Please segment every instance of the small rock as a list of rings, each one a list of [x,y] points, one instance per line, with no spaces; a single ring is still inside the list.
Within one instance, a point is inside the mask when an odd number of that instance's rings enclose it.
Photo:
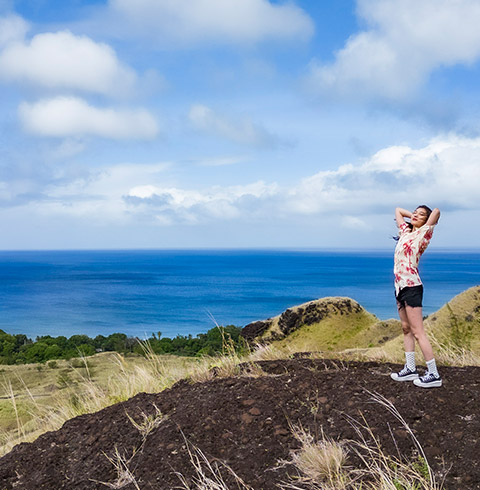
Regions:
[[[435,446],[435,445],[428,448],[428,455],[432,457],[439,457],[439,456],[443,455],[443,453],[442,449],[438,446]]]
[[[291,433],[286,429],[284,428],[277,428],[274,433],[274,435],[287,436]]]
[[[242,405],[246,406],[250,406],[254,404],[255,402],[256,401],[252,399],[242,400]]]
[[[409,436],[408,432],[406,430],[402,429],[396,429],[394,433],[396,437],[403,438],[408,438]]]

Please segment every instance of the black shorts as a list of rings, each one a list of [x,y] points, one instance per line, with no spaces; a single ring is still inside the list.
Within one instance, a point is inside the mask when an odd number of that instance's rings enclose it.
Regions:
[[[398,309],[404,308],[407,305],[411,307],[422,307],[423,293],[423,285],[419,285],[415,286],[402,288],[396,297]]]

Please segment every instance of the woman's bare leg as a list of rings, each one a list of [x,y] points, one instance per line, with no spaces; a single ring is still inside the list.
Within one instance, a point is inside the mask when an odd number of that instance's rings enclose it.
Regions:
[[[405,352],[415,352],[415,337],[411,331],[408,317],[406,312],[405,307],[399,307],[398,310],[404,336],[404,346]]]
[[[411,307],[407,305],[405,308],[405,315],[413,338],[416,339],[426,361],[431,361],[434,357],[432,348],[429,340],[425,332],[423,322],[422,307]],[[404,342],[408,342],[410,346],[411,339],[406,340],[404,335]],[[402,321],[402,327],[403,325],[403,319]]]

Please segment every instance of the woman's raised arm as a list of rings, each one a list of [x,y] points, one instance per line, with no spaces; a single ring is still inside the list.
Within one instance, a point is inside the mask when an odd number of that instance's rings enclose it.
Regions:
[[[430,215],[426,223],[427,225],[432,226],[436,225],[438,223],[440,216],[440,210],[437,208],[435,208]]]
[[[410,218],[411,218],[412,214],[411,212],[402,208],[398,207],[395,210],[395,217],[397,224],[398,228],[399,227],[404,223],[405,223],[405,217]]]

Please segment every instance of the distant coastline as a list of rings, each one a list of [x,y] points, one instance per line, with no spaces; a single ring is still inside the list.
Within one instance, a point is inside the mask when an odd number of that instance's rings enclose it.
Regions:
[[[121,332],[129,336],[148,338],[152,332],[162,331],[165,336],[192,335],[207,331],[215,324],[243,326],[253,321],[274,316],[289,307],[314,299],[330,296],[347,296],[357,301],[382,320],[396,316],[392,284],[392,249],[364,250],[232,249],[120,250],[0,251],[0,329],[13,334],[24,334],[34,338],[38,335],[66,335],[85,334],[91,337]],[[427,251],[421,263],[421,276],[426,285],[425,314],[436,310],[455,295],[480,282],[480,253],[474,250],[433,248]]]

